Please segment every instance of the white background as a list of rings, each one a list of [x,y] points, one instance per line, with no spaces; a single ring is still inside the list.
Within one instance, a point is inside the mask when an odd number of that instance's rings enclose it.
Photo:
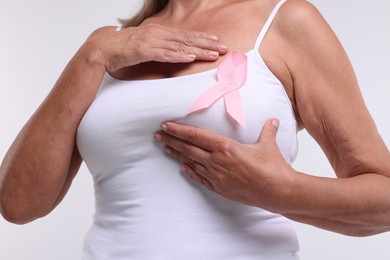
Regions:
[[[128,18],[141,1],[137,0],[94,1],[90,0],[81,1],[77,0],[59,1],[39,0],[32,1],[24,0],[7,1],[1,0],[0,9],[0,158],[2,158],[19,130],[44,98],[68,61],[92,30],[103,25],[117,25],[116,18]],[[389,82],[390,68],[390,2],[383,0],[314,0],[312,1],[322,13],[341,40],[355,68],[366,103],[386,143],[390,147],[390,125],[388,112],[390,108],[390,86]],[[61,260],[80,259],[80,253],[83,237],[90,224],[93,211],[93,186],[91,178],[85,166],[83,166],[66,198],[49,216],[26,225],[20,226],[9,224],[0,218],[0,260]],[[297,223],[296,228],[301,244],[301,256],[303,260],[349,259],[360,260],[370,259],[381,260],[390,259],[390,234],[383,234],[367,238],[351,238]],[[299,134],[300,150],[298,158],[294,165],[297,170],[323,176],[333,176],[333,173],[319,147],[304,131]]]

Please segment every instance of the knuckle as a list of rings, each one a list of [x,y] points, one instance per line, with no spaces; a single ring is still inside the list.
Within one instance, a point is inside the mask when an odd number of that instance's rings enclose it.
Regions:
[[[195,37],[192,32],[188,31],[184,29],[180,29],[179,32],[181,40],[185,46],[189,46],[193,45],[194,41],[195,41]]]
[[[191,145],[187,144],[183,144],[183,149],[182,147],[183,153],[186,157],[187,156],[191,154],[192,150],[192,149]]]
[[[185,34],[185,36],[184,41],[185,45],[190,46],[192,46],[194,42],[194,37],[188,34]]]
[[[186,159],[184,155],[180,153],[175,150],[171,149],[170,154],[169,152],[170,156],[171,156],[177,160],[184,163],[186,162]]]
[[[195,141],[196,141],[198,133],[197,135],[197,133],[196,129],[191,129],[187,134],[185,138],[185,140],[191,143]]]
[[[212,172],[212,168],[213,162],[209,156],[202,156],[201,159],[202,165],[204,169],[205,172]]]
[[[190,165],[191,167],[194,172],[198,172],[198,168],[196,163],[192,162],[191,163]]]
[[[211,163],[209,167],[211,172],[214,172],[214,178],[219,181],[222,181],[224,178],[224,174],[229,173],[230,173],[226,167],[214,162],[215,163]]]
[[[145,57],[146,59],[146,54],[148,54],[149,53],[146,46],[142,44],[138,44],[137,44],[135,49],[134,47],[134,54],[133,54],[136,59],[140,60],[144,60]]]
[[[227,156],[231,157],[234,150],[232,146],[233,145],[227,142],[221,142],[219,143],[218,143],[217,147],[217,151],[221,153],[223,156]]]
[[[178,52],[183,52],[185,51],[186,45],[183,43],[182,42],[178,42],[176,45],[175,51],[176,50]]]

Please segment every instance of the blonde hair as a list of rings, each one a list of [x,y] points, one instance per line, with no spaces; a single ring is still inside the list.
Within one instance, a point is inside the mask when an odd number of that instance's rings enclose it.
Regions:
[[[127,20],[118,20],[122,23],[123,27],[131,27],[140,25],[144,20],[148,18],[162,10],[167,4],[170,0],[143,0],[143,5],[139,12],[134,16],[131,18]]]

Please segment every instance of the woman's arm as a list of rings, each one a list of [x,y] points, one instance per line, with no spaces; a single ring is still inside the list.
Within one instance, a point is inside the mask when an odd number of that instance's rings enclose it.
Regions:
[[[119,69],[148,61],[173,62],[191,62],[195,60],[216,60],[216,56],[210,56],[210,51],[221,53],[227,52],[219,44],[214,36],[206,33],[187,31],[155,25],[148,25],[135,28],[126,28],[116,33],[115,27],[106,27],[96,30],[87,40],[71,60],[47,97],[21,131],[5,156],[0,169],[0,204],[1,214],[9,221],[20,224],[28,222],[48,214],[64,197],[81,164],[82,160],[75,143],[75,138],[78,125],[85,112],[94,99],[106,71],[113,72]]]
[[[279,56],[284,57],[292,78],[298,114],[303,125],[319,144],[327,156],[338,178],[315,177],[292,169],[283,159],[275,143],[275,137],[278,123],[274,119],[265,125],[258,144],[252,145],[244,145],[227,138],[196,128],[169,123],[164,124],[163,130],[156,135],[157,140],[168,145],[167,152],[184,163],[183,170],[199,183],[227,198],[282,214],[292,219],[332,231],[355,236],[365,236],[390,230],[390,153],[382,140],[364,103],[351,65],[342,47],[334,34],[317,10],[307,2],[290,0],[283,5],[273,24],[274,39],[278,38]]]
[[[316,178],[302,174],[298,175],[295,189],[302,191],[296,198],[295,202],[306,206],[290,215],[292,218],[321,226],[319,219],[330,220],[329,222],[324,221],[322,227],[332,229],[333,225],[340,227],[351,225],[353,234],[362,235],[388,230],[390,226],[390,153],[381,138],[361,96],[357,80],[347,56],[335,35],[315,8],[303,1],[292,1],[286,9],[281,11],[280,28],[285,41],[289,42],[287,51],[290,53],[286,62],[290,69],[294,83],[294,90],[298,112],[303,125],[319,144],[327,156],[339,180]]]
[[[104,65],[89,59],[88,48],[81,48],[69,63],[48,96],[21,131],[7,153],[0,168],[0,187],[1,213],[7,220],[20,224],[28,222],[45,215],[52,210],[65,194],[78,170],[82,160],[75,145],[75,137],[78,124],[84,113],[94,98],[103,76],[105,69]]]

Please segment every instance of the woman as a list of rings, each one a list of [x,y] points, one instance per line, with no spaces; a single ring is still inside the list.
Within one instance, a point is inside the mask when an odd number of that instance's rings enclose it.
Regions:
[[[178,164],[160,155],[159,147],[152,142],[153,133],[163,121],[173,120],[210,129],[237,138],[240,142],[255,143],[266,117],[281,117],[279,129],[279,141],[285,160],[293,160],[295,148],[294,142],[295,121],[284,91],[294,101],[294,90],[288,82],[288,69],[283,65],[286,58],[277,47],[286,24],[299,19],[287,15],[299,10],[317,16],[315,9],[300,1],[288,1],[270,21],[275,21],[269,28],[262,26],[278,1],[215,1],[211,4],[200,1],[170,1],[162,11],[146,20],[137,28],[126,28],[114,33],[114,28],[103,28],[94,33],[75,56],[47,99],[19,136],[2,165],[2,215],[15,222],[22,223],[45,215],[57,205],[64,195],[80,163],[79,149],[94,176],[96,188],[97,210],[93,227],[87,237],[84,254],[85,259],[169,258],[226,259],[249,258],[253,255],[253,259],[296,259],[297,246],[294,234],[284,218],[262,210],[227,201],[196,186],[175,172]],[[195,100],[214,83],[214,68],[237,50],[247,55],[248,63],[247,84],[239,90],[244,105],[254,104],[253,109],[245,110],[246,129],[227,117],[222,102],[217,101],[208,111],[197,111],[187,116],[187,110]],[[256,67],[263,59],[282,83],[282,87],[265,66]],[[92,104],[106,70],[113,76],[107,75],[96,99]],[[251,75],[257,75],[266,82],[266,89],[257,86],[258,78]],[[216,34],[222,42],[229,46],[229,52],[212,36]],[[211,32],[207,35],[195,33],[191,30]],[[257,37],[262,28],[267,35],[262,42],[263,33]],[[209,20],[199,22],[200,13]],[[184,32],[170,27],[184,28],[192,31]],[[189,66],[181,64],[166,64],[174,62],[188,62]],[[74,148],[77,127],[78,131],[77,149]],[[259,101],[273,101],[257,107]],[[208,62],[191,63],[195,59]],[[195,73],[194,76],[178,77]],[[257,56],[259,48],[262,56]],[[173,79],[157,80],[169,77]]]
[[[317,141],[326,154],[339,179],[331,179],[316,177],[295,171],[283,159],[275,142],[275,137],[279,127],[278,119],[271,119],[266,123],[257,143],[249,146],[211,132],[193,127],[169,122],[162,124],[162,130],[155,135],[156,141],[166,144],[165,151],[171,156],[183,162],[182,169],[193,179],[210,190],[230,199],[246,204],[266,209],[283,215],[291,219],[340,233],[356,236],[366,236],[388,231],[390,227],[389,215],[390,203],[388,199],[390,184],[390,154],[378,133],[374,124],[362,100],[352,69],[339,44],[326,26],[314,18],[312,24],[300,30],[309,30],[299,35],[293,44],[288,41],[287,52],[279,55],[286,55],[294,92],[295,113],[300,126],[305,128]],[[293,29],[287,26],[283,30],[288,31]],[[302,17],[309,19],[304,13]],[[295,44],[300,45],[291,48]]]

